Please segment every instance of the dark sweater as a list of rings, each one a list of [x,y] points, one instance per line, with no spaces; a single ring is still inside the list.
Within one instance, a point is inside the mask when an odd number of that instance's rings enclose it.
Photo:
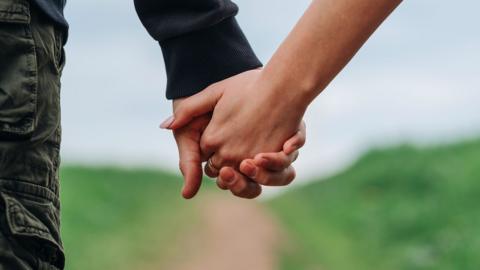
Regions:
[[[250,69],[258,68],[262,65],[255,55],[247,40],[243,34],[234,17],[238,11],[238,7],[229,0],[134,0],[136,9],[141,21],[153,38],[158,41],[162,49],[167,73],[167,98],[172,99],[193,95],[211,84]],[[47,15],[67,32],[68,25],[63,16],[63,10],[66,0],[31,0]]]

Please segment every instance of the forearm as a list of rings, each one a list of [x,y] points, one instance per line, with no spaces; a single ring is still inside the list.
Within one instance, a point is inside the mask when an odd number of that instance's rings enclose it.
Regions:
[[[388,15],[400,4],[402,0],[314,0],[304,15],[287,38],[279,48],[265,68],[264,73],[266,80],[273,84],[273,89],[284,89],[282,96],[298,101],[306,106],[325,88],[350,60]]]
[[[231,0],[134,0],[136,9],[141,21],[152,37],[159,42],[162,48],[167,74],[167,98],[172,99],[193,95],[213,83],[245,71],[262,66],[234,18],[238,11],[237,7]]]

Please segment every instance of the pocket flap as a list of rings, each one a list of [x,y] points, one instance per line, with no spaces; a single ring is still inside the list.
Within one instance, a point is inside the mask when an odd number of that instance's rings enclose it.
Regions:
[[[63,269],[65,261],[64,252],[60,240],[56,241],[54,235],[58,236],[58,232],[52,233],[48,226],[34,214],[50,215],[54,204],[45,204],[25,199],[17,198],[0,191],[0,196],[4,200],[6,220],[11,233],[13,236],[18,238],[25,248],[36,250],[43,261]]]
[[[23,23],[25,24],[30,23],[29,3],[25,1],[13,0],[2,1],[0,3],[0,22],[15,23]]]
[[[36,217],[31,213],[16,199],[2,192],[1,194],[5,202],[6,216],[8,224],[12,233],[16,235],[39,238],[47,241],[56,246],[58,246],[55,240],[52,236],[48,228]]]

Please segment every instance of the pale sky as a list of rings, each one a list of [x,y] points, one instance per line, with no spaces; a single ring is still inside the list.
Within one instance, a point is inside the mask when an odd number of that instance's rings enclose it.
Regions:
[[[478,10],[480,3],[475,1],[452,2],[426,0],[422,1],[405,1],[369,41],[349,65],[311,106],[305,118],[308,130],[308,142],[296,164],[300,182],[317,175],[330,174],[347,165],[360,154],[372,147],[408,142],[420,144],[432,144],[480,135],[480,84],[479,80],[480,46]],[[69,1],[65,14],[71,23],[70,39],[67,48],[67,63],[63,79],[63,159],[66,163],[144,165],[177,170],[178,157],[175,143],[171,134],[158,128],[159,123],[170,115],[171,107],[165,96],[165,76],[160,47],[148,35],[136,17],[132,0]],[[304,11],[310,1],[300,0],[239,0],[240,12],[238,20],[258,55],[265,64]]]

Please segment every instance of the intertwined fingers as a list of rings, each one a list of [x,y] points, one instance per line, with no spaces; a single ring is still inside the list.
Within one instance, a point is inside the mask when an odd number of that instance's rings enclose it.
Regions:
[[[272,167],[267,164],[264,166],[259,166],[254,163],[254,160],[246,160],[241,163],[240,167],[240,171],[251,179],[253,179],[256,183],[267,186],[284,186],[290,184],[294,179],[296,175],[295,169],[291,165],[291,158],[289,161],[285,161],[279,166],[281,164],[274,164],[277,165],[272,171]],[[290,157],[286,156],[285,160]]]
[[[219,177],[219,181],[223,183],[231,192],[235,196],[248,199],[252,199],[257,197],[261,194],[262,190],[261,186],[257,183],[251,181],[246,177],[232,168],[230,167],[223,167],[220,171]]]

